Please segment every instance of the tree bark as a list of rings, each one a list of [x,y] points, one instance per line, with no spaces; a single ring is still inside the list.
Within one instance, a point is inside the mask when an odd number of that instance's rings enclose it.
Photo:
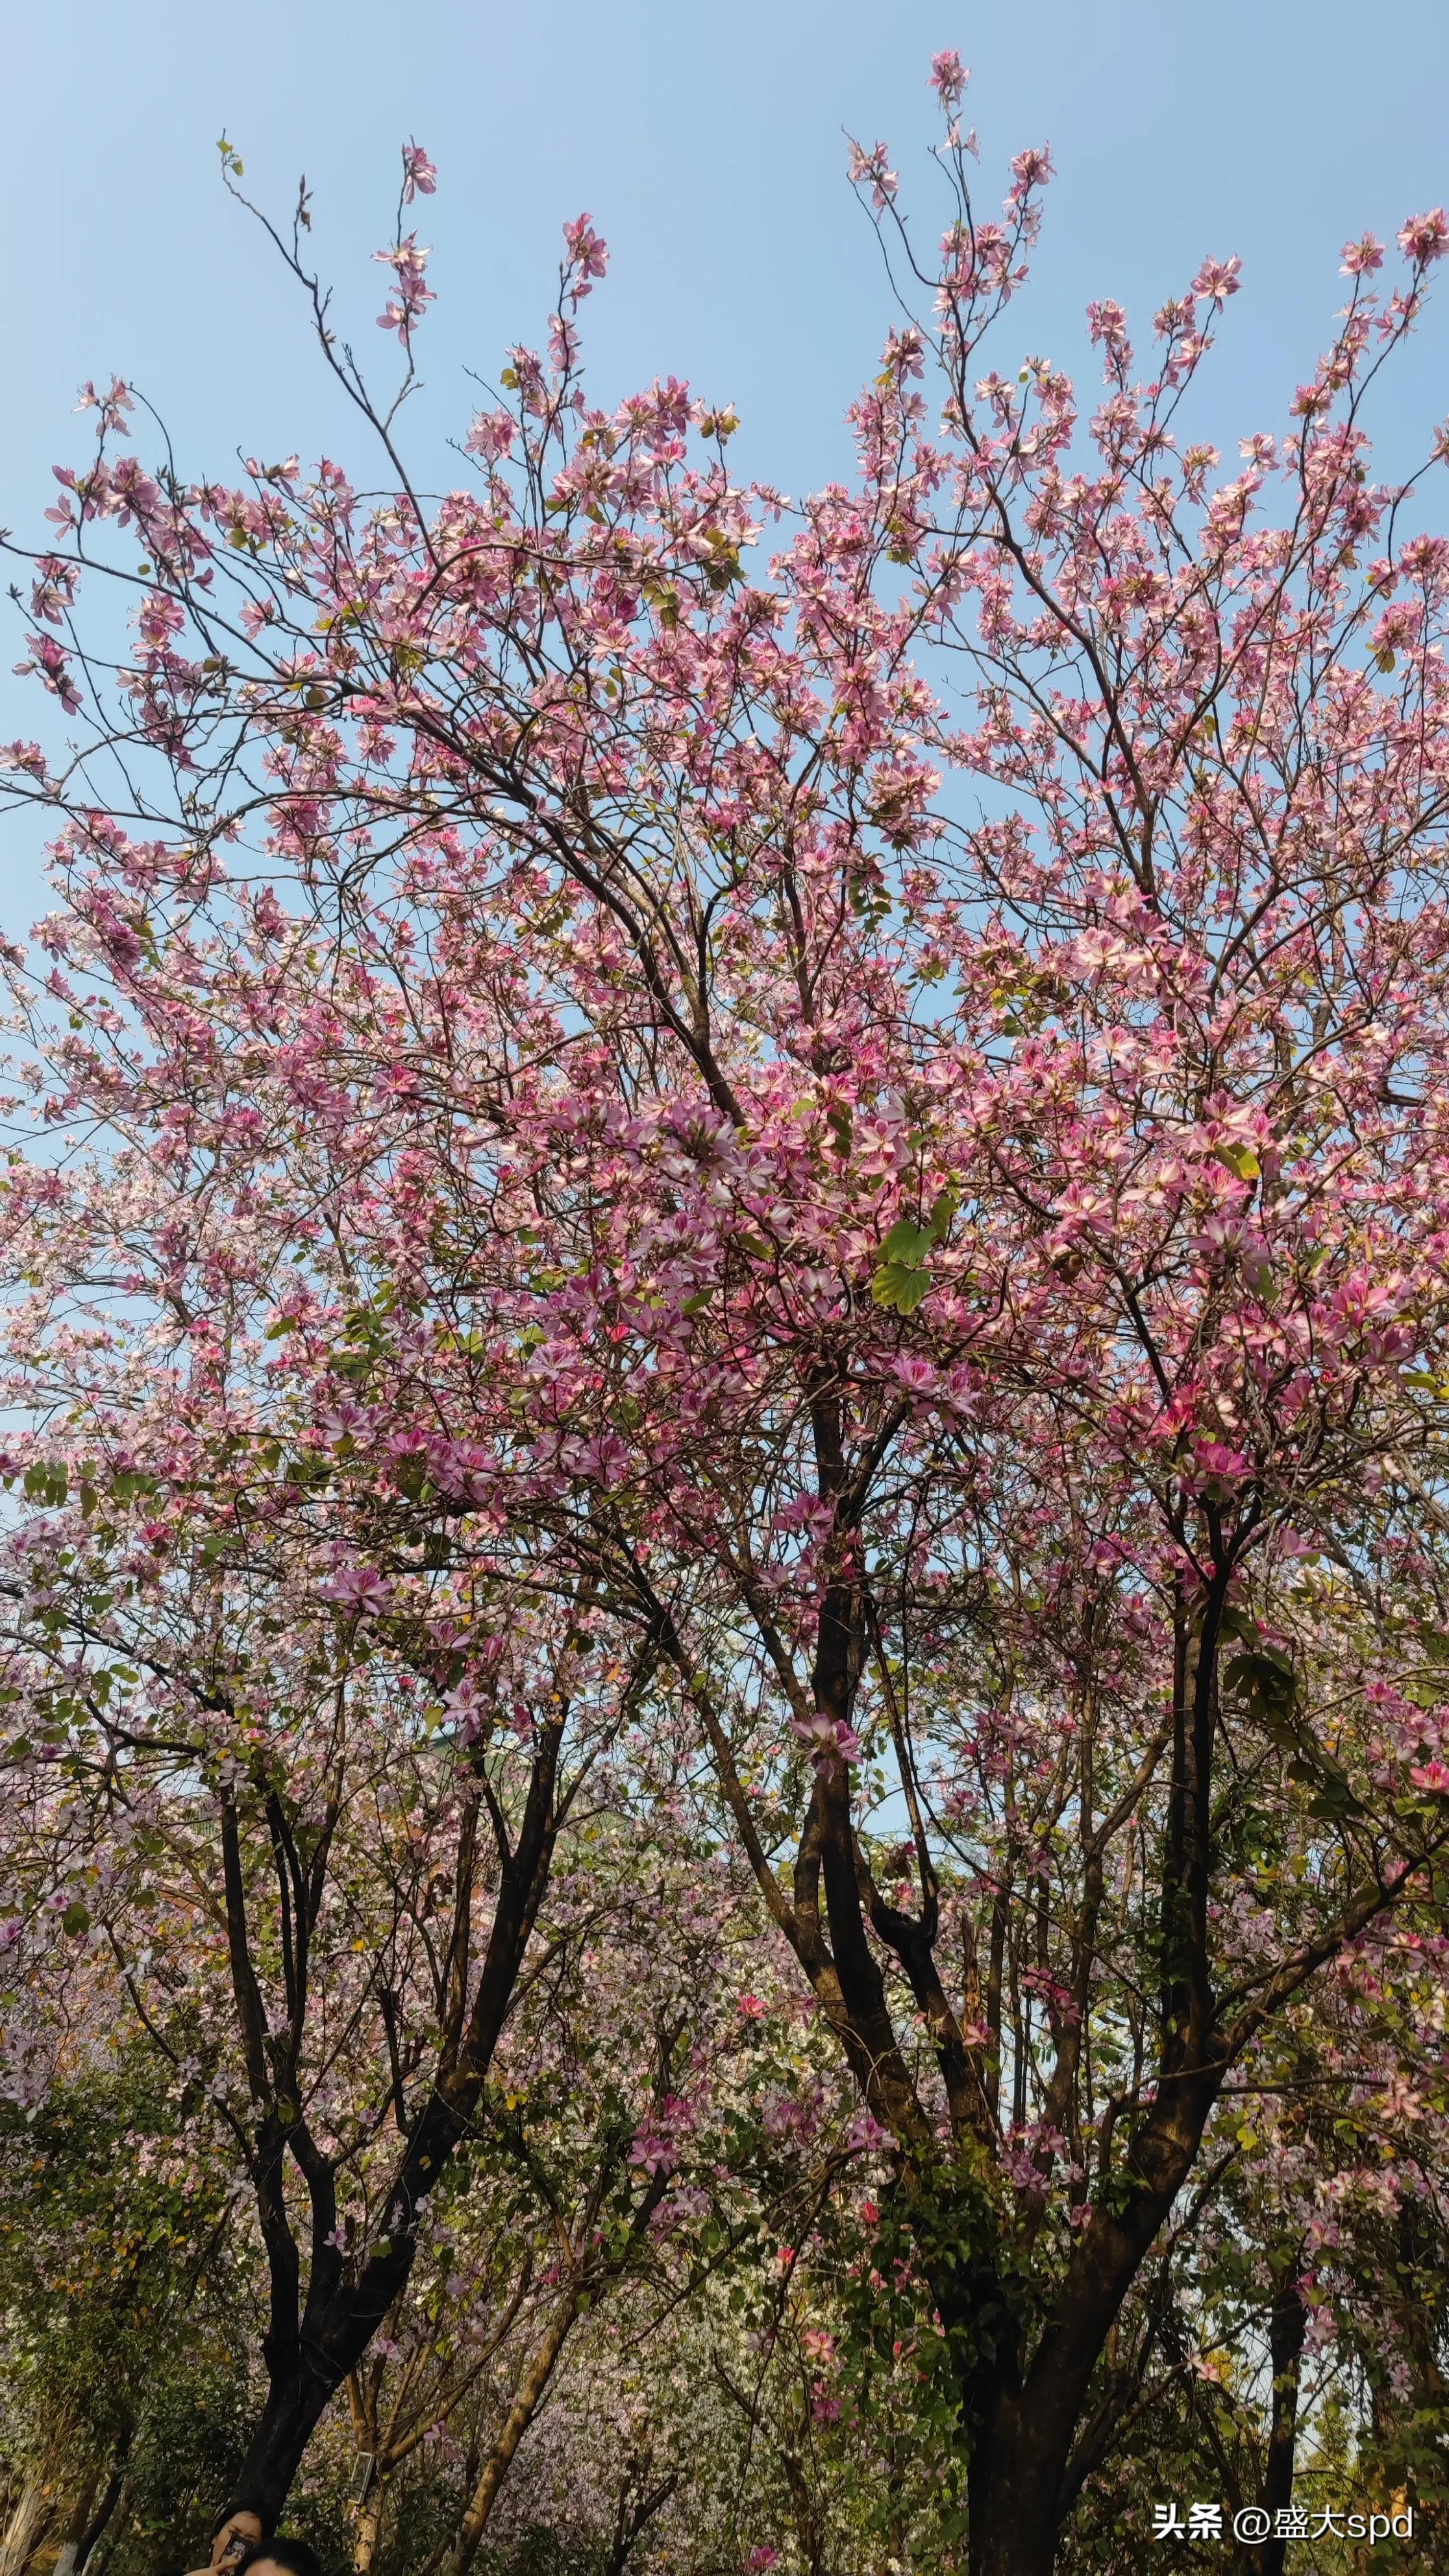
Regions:
[[[380,2535],[386,2494],[386,2482],[380,2473],[375,2472],[369,2492],[359,2514],[353,2557],[354,2576],[369,2576]]]
[[[54,2513],[53,2488],[33,2474],[23,2488],[0,2544],[0,2576],[22,2576],[34,2551],[44,2536]]]
[[[390,2195],[390,2232],[353,2280],[336,2245],[336,2174],[293,2102],[284,2120],[265,2050],[262,2013],[246,1913],[234,1800],[222,1813],[229,1939],[234,1990],[255,2102],[265,2106],[255,2131],[254,2180],[269,2266],[270,2316],[263,2342],[269,2393],[230,2502],[255,2509],[274,2530],[308,2442],[328,2404],[359,2361],[410,2277],[422,2206],[468,2130],[501,2034],[546,1887],[559,1823],[556,1787],[563,1726],[557,1722],[542,1731],[523,1816],[512,1848],[500,1834],[500,1883],[493,1925],[471,2005],[460,1979],[452,1991],[456,2021],[446,2029],[427,2099],[409,2126]],[[289,2157],[305,2182],[312,2213],[310,2262],[303,2296],[301,2255],[285,2202],[283,2175]]]
[[[1269,2332],[1273,2379],[1270,2432],[1261,2503],[1274,2514],[1291,2503],[1296,2457],[1296,2437],[1301,2361],[1306,2329],[1305,2307],[1295,2278],[1279,2283],[1270,2312]],[[1262,2543],[1252,2559],[1259,2576],[1285,2576],[1287,2538],[1274,2536]]]
[[[109,2561],[122,2520],[122,2508],[128,2497],[126,2466],[130,2437],[128,2433],[85,2539],[79,2563],[79,2576],[97,2576]]]
[[[57,2557],[53,2576],[73,2576],[84,2549],[95,2497],[101,2482],[102,2471],[96,2466],[88,2474],[79,2492]]]
[[[520,2382],[499,2436],[486,2462],[462,2522],[454,2548],[444,2562],[442,2576],[465,2576],[475,2557],[504,2476],[546,2390],[559,2357],[579,2312],[579,2292],[571,2291],[557,2309]]]
[[[974,2437],[968,2481],[970,2576],[1051,2576],[1065,2512],[1078,2489],[1071,2472],[1074,2445],[1096,2367],[1128,2293],[1194,2162],[1227,2067],[1227,2047],[1216,2025],[1207,1942],[1209,1787],[1216,1716],[1216,1649],[1221,1590],[1198,1617],[1179,1617],[1175,1642],[1174,1761],[1162,1886],[1164,1976],[1156,2096],[1134,2130],[1124,2161],[1125,2197],[1099,2203],[1077,2242],[1054,2306],[1027,2363],[1013,2326],[997,2331],[987,2368],[978,2358],[965,2391]]]

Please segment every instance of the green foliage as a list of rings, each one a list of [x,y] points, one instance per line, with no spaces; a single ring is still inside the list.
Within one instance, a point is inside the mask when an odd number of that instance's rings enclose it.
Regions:
[[[902,1219],[891,1228],[881,1247],[881,1260],[872,1277],[872,1297],[875,1303],[910,1317],[922,1303],[930,1290],[932,1277],[927,1261],[929,1253],[946,1241],[956,1204],[949,1191],[938,1194],[926,1227]]]
[[[3,2448],[64,2485],[120,2461],[126,2480],[122,2504],[108,2542],[110,2576],[138,2576],[202,2556],[208,2524],[240,2461],[251,2406],[252,2287],[239,2270],[222,2176],[208,2173],[186,2141],[178,2103],[147,2059],[136,2056],[112,2068],[96,2066],[60,2085],[31,2117],[9,2105],[0,2110],[0,2332],[4,2352]]]

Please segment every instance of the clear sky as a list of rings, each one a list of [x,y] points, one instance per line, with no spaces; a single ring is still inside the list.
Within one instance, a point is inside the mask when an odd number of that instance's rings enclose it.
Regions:
[[[890,313],[872,234],[846,189],[844,132],[887,140],[920,228],[935,232],[940,184],[925,159],[935,104],[925,85],[931,52],[954,44],[974,69],[968,109],[982,136],[982,194],[995,199],[1011,152],[1047,139],[1057,167],[1032,295],[1008,325],[1012,343],[1086,374],[1080,313],[1089,296],[1116,295],[1145,343],[1151,309],[1185,284],[1204,252],[1241,254],[1245,283],[1224,320],[1205,429],[1222,442],[1279,422],[1340,301],[1339,245],[1367,226],[1389,237],[1408,211],[1449,200],[1449,6],[1434,0],[1054,0],[989,11],[939,0],[297,0],[8,0],[0,123],[0,189],[14,270],[0,445],[0,521],[33,538],[51,493],[49,464],[84,452],[76,385],[115,371],[140,384],[168,423],[183,471],[225,471],[236,452],[362,455],[319,370],[273,255],[220,187],[214,141],[224,128],[245,160],[247,185],[282,212],[303,169],[315,193],[317,251],[359,352],[385,375],[391,342],[373,327],[385,280],[368,256],[389,234],[401,141],[414,134],[440,166],[439,194],[417,206],[438,298],[417,344],[426,386],[412,430],[424,480],[449,480],[441,439],[464,428],[474,400],[465,369],[491,376],[508,341],[542,339],[562,220],[586,208],[611,244],[612,274],[586,309],[592,381],[601,400],[671,371],[742,412],[741,465],[794,492],[848,468],[842,411],[872,361]],[[1449,409],[1449,279],[1382,411],[1384,465],[1418,461],[1427,425]],[[4,842],[0,924],[34,909],[33,837]],[[44,730],[0,652],[0,732]]]

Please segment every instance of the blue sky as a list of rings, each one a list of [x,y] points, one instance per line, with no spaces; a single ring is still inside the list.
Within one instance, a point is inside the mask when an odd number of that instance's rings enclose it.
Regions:
[[[362,454],[322,376],[273,255],[221,189],[214,141],[224,128],[245,158],[247,185],[282,211],[304,169],[315,194],[317,252],[360,353],[385,376],[390,343],[374,327],[384,279],[368,255],[389,236],[400,142],[414,133],[439,163],[440,193],[418,207],[438,298],[418,343],[425,388],[410,431],[424,479],[449,479],[441,440],[464,427],[474,400],[465,369],[491,374],[509,340],[542,338],[563,219],[586,207],[610,243],[612,275],[586,309],[592,380],[602,400],[671,370],[743,413],[740,464],[794,492],[848,468],[843,409],[870,366],[890,313],[873,237],[844,184],[844,131],[887,140],[922,232],[936,229],[929,55],[954,44],[974,69],[969,109],[982,137],[982,193],[994,197],[1012,151],[1048,139],[1057,166],[1033,291],[1009,319],[1007,346],[1087,373],[1080,314],[1090,295],[1116,295],[1146,338],[1150,312],[1209,252],[1241,254],[1245,286],[1227,311],[1202,427],[1222,442],[1278,422],[1339,301],[1338,246],[1367,225],[1389,236],[1407,211],[1449,199],[1449,7],[1413,0],[1373,13],[1342,0],[1061,0],[989,12],[934,0],[511,0],[150,0],[142,12],[86,0],[61,8],[20,3],[7,12],[0,187],[12,262],[8,403],[0,423],[0,518],[24,538],[39,534],[54,461],[83,453],[76,385],[114,370],[138,382],[168,422],[183,470],[225,471],[236,451]],[[1449,409],[1449,281],[1381,410],[1385,467],[1418,461],[1427,425]],[[33,832],[5,839],[0,924],[34,908]],[[0,731],[44,729],[0,652]]]

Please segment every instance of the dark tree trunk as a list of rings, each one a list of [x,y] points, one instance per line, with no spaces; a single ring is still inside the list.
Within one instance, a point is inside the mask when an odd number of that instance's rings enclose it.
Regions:
[[[1021,2422],[1020,2400],[1003,2405],[975,2445],[968,2479],[970,2576],[1051,2576],[1060,2526],[1058,2503],[1063,2463],[1046,2462]]]
[[[273,2379],[237,2485],[236,2494],[260,2515],[266,2532],[275,2531],[293,2481],[312,2434],[340,2382],[299,2369],[286,2378]]]
[[[124,2490],[127,2461],[132,2437],[129,2430],[124,2436],[100,2498],[79,2542],[76,2564],[80,2576],[85,2576],[92,2556],[106,2533],[118,2508]]]
[[[403,2122],[404,2142],[390,2195],[389,2231],[353,2278],[337,2245],[335,2167],[317,2146],[293,2099],[285,2117],[264,2040],[264,2021],[248,1929],[234,1801],[222,1809],[233,1980],[255,2100],[266,2106],[255,2133],[253,2175],[270,2274],[270,2321],[263,2339],[269,2392],[230,2502],[252,2508],[273,2530],[312,2433],[409,2281],[422,2208],[472,2121],[519,1976],[546,1886],[558,1829],[557,1778],[563,1727],[543,1729],[520,1829],[512,1847],[499,1826],[500,1882],[493,1924],[472,2003],[467,1999],[466,1952],[472,1871],[458,1871],[449,2008],[430,2089],[415,2116]],[[288,2160],[306,2187],[311,2217],[310,2261],[303,2295],[301,2254],[284,2193]]]
[[[1304,2304],[1295,2279],[1279,2283],[1270,2312],[1270,2353],[1273,2370],[1271,2422],[1262,2498],[1263,2507],[1274,2514],[1291,2503],[1295,2467],[1297,2419],[1301,2360],[1306,2328]],[[1287,2538],[1274,2536],[1264,2542],[1252,2556],[1257,2576],[1285,2576]]]

